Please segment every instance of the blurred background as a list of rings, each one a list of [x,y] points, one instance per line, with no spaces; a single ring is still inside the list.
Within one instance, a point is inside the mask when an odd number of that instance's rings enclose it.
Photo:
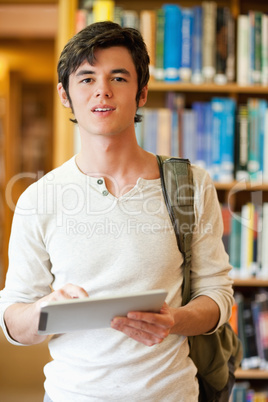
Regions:
[[[7,252],[10,229],[14,208],[19,195],[31,183],[72,155],[73,127],[66,116],[66,112],[57,100],[56,85],[56,65],[59,54],[64,44],[74,33],[74,19],[71,12],[77,7],[76,0],[0,0],[0,290],[4,285],[7,262]],[[47,343],[28,347],[19,347],[8,344],[0,328],[0,402],[41,402],[43,398],[43,366],[49,359]]]

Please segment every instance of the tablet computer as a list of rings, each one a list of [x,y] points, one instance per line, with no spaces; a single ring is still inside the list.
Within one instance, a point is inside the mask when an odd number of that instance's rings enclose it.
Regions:
[[[89,329],[106,328],[110,327],[111,320],[116,316],[126,316],[129,311],[138,311],[159,312],[167,296],[167,292],[161,289],[125,295],[118,295],[101,298],[95,298],[91,297],[85,298],[68,299],[59,301],[44,302],[41,307],[38,332],[40,334],[57,334]]]

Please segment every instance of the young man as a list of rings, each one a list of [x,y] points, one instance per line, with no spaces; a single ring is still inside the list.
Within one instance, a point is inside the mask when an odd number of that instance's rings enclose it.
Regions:
[[[81,152],[28,188],[19,200],[14,218],[10,243],[10,263],[5,288],[1,293],[1,323],[8,340],[14,344],[35,344],[43,341],[45,337],[37,334],[40,305],[42,301],[68,299],[76,297],[96,296],[164,288],[168,291],[167,300],[159,314],[136,312],[124,317],[114,317],[110,328],[84,331],[53,336],[49,343],[52,360],[45,367],[46,400],[55,402],[106,401],[196,402],[198,398],[198,385],[195,366],[188,356],[187,336],[213,331],[229,318],[233,301],[231,279],[227,276],[230,269],[221,239],[222,233],[221,214],[215,190],[207,173],[193,165],[196,223],[192,247],[192,300],[187,306],[181,307],[182,259],[162,194],[156,156],[141,149],[136,142],[134,121],[138,121],[137,109],[146,104],[149,58],[143,40],[137,31],[104,21],[87,27],[68,42],[61,55],[58,66],[59,83],[58,90],[62,104],[72,110],[81,134]]]

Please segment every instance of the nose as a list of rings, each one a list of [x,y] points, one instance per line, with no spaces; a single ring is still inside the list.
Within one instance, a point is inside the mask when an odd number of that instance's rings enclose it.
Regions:
[[[100,97],[107,98],[111,98],[112,96],[112,92],[108,84],[106,83],[101,83],[96,90],[95,95],[95,97],[102,98]]]

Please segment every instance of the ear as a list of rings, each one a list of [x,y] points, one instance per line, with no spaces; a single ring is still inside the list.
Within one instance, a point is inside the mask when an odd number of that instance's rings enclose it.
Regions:
[[[148,85],[147,85],[142,89],[139,101],[138,107],[142,107],[146,104],[148,92]]]
[[[68,99],[67,94],[65,90],[62,85],[61,81],[59,84],[58,82],[57,89],[62,105],[68,108],[71,108],[70,103]]]

